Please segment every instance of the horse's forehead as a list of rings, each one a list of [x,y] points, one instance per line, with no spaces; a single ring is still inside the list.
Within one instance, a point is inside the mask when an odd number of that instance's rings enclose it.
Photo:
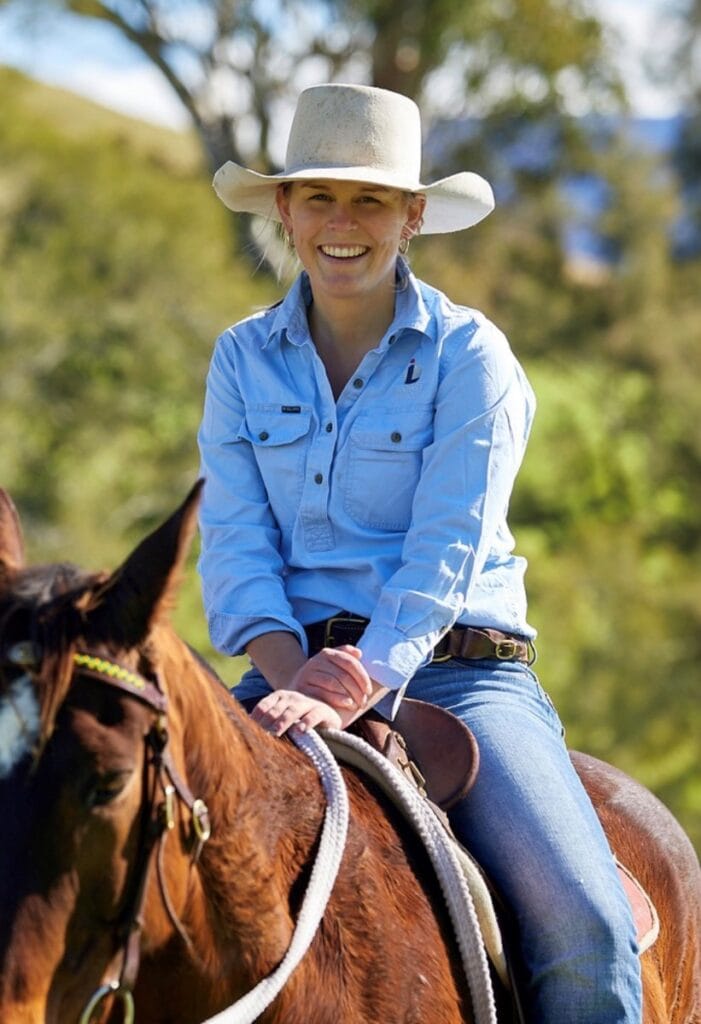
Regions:
[[[9,777],[19,762],[35,748],[40,732],[40,707],[32,680],[26,673],[15,678],[0,698],[0,780]]]
[[[19,570],[5,578],[0,593],[0,601],[4,604],[18,603],[30,607],[36,607],[48,602],[60,595],[83,588],[99,578],[95,575],[88,575],[70,563],[59,563],[32,567]]]
[[[55,630],[64,616],[73,612],[78,605],[104,578],[104,574],[88,575],[70,564],[64,563],[23,569],[4,577],[0,585],[0,646],[6,653],[8,646],[19,641],[33,639],[35,626],[40,620]]]

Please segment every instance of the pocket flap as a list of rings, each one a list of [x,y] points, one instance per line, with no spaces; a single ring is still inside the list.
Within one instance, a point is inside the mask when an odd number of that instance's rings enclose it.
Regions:
[[[248,409],[239,430],[238,436],[247,440],[257,446],[273,447],[291,444],[309,433],[311,421],[311,409],[298,406],[282,407],[279,404]]]

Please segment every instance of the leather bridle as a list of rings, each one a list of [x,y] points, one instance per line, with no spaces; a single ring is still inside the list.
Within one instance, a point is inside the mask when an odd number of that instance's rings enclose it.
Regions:
[[[139,968],[143,914],[154,851],[160,892],[168,916],[193,956],[198,958],[191,939],[174,911],[166,886],[163,859],[165,837],[175,826],[175,806],[178,799],[189,811],[193,838],[192,863],[196,862],[211,833],[209,812],[204,800],[195,797],[175,766],[168,744],[167,696],[158,672],[151,680],[114,660],[85,651],[73,653],[74,674],[108,685],[143,703],[155,713],[154,721],[145,736],[145,746],[141,833],[139,846],[125,903],[116,926],[117,947],[121,954],[121,967],[118,978],[100,985],[88,1001],[79,1019],[79,1024],[91,1024],[92,1016],[105,1000],[114,997],[123,1004],[124,1024],[133,1024],[134,1016],[133,991]],[[37,666],[41,656],[36,643],[18,643],[6,653],[7,660],[30,671]]]

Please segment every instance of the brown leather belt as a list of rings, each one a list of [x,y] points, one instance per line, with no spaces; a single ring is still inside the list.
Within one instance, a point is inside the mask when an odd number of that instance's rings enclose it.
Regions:
[[[490,628],[479,628],[459,625],[453,627],[438,643],[434,649],[432,663],[441,662],[456,658],[472,660],[481,659],[495,659],[503,661],[514,661],[532,664],[535,659],[535,648],[528,638]],[[343,613],[323,621],[305,626],[310,656],[318,652],[325,647],[336,647],[346,644],[356,645],[370,620],[349,614]]]

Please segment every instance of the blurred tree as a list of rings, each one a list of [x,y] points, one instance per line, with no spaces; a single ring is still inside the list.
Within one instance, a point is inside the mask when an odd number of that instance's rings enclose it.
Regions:
[[[292,100],[302,86],[325,80],[363,81],[403,92],[422,101],[428,116],[457,116],[465,110],[485,112],[506,102],[560,104],[586,94],[596,101],[621,95],[601,25],[580,0],[469,0],[408,0],[400,5],[393,0],[79,0],[0,0],[41,16],[51,6],[110,24],[136,47],[164,75],[192,119],[211,170],[229,158],[266,172],[280,164],[283,156],[270,133],[278,115],[288,116]]]

